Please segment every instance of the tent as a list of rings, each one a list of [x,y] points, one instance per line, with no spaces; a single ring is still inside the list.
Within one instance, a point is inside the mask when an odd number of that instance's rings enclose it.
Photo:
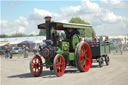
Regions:
[[[9,42],[9,44],[14,45],[16,45],[20,43],[20,41],[11,41],[13,42]]]
[[[35,43],[32,41],[24,41],[20,43],[19,42],[18,47],[22,47],[24,45],[28,47],[31,52],[35,46]]]
[[[4,46],[9,44],[10,43],[6,41],[4,42],[0,42],[0,46]]]

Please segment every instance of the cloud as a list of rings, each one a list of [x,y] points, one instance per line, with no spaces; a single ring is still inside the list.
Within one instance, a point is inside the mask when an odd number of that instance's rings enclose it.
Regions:
[[[16,20],[12,22],[6,20],[2,20],[0,23],[4,29],[2,29],[2,33],[11,34],[17,32],[22,32],[28,34],[38,34],[39,32],[38,28],[37,30],[37,25],[44,22],[44,17],[49,15],[52,16],[52,20],[62,22],[67,22],[73,17],[79,17],[84,20],[88,22],[93,25],[94,30],[96,31],[97,35],[113,35],[128,34],[128,17],[124,16],[119,16],[115,14],[114,13],[114,12],[108,9],[102,8],[96,3],[89,0],[82,0],[80,5],[76,6],[69,6],[64,8],[60,8],[59,12],[52,12],[42,9],[35,8],[34,7],[33,12],[29,17],[25,17],[21,16]],[[111,2],[114,4],[120,4],[120,0],[118,0],[116,3],[115,0],[109,0]],[[108,0],[103,0],[101,1],[108,4]]]
[[[25,27],[21,26],[18,28],[20,33],[24,33]]]
[[[19,19],[16,20],[16,22],[17,24],[26,26],[30,24],[29,23],[25,17],[21,16],[20,15]]]
[[[8,34],[8,35],[16,33],[24,33],[26,30],[28,25],[29,26],[30,25],[27,19],[28,18],[26,18],[22,16],[20,16],[17,20],[13,21],[2,20],[0,21],[1,29],[1,34]]]
[[[42,16],[46,15],[51,16],[52,15],[49,11],[37,9],[38,8],[34,8],[34,14],[37,14]]]
[[[118,21],[122,20],[122,17],[121,16],[117,16],[112,12],[107,12],[104,16],[103,20],[110,23],[114,23],[112,22],[118,23]]]
[[[117,8],[115,9],[119,8],[118,9],[124,8],[128,8],[128,1],[124,0],[101,0],[104,5],[109,7],[112,8]]]
[[[6,0],[8,1],[4,0],[9,3],[7,4],[11,7],[17,6],[18,5],[23,4],[24,1],[22,0],[9,0],[11,1]]]

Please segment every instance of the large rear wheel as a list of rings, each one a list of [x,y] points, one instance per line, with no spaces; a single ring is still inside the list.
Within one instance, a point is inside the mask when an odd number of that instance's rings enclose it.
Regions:
[[[41,72],[42,74],[42,62],[41,58],[37,55],[35,56],[34,56],[30,62],[30,70],[32,74],[32,75],[37,77],[40,76]]]
[[[88,44],[84,42],[82,42],[78,44],[75,50],[75,59],[76,65],[79,71],[83,72],[88,71],[91,65],[91,53],[90,48]]]
[[[55,73],[57,77],[62,76],[65,70],[65,60],[63,56],[59,54],[55,56],[53,64],[53,68]]]

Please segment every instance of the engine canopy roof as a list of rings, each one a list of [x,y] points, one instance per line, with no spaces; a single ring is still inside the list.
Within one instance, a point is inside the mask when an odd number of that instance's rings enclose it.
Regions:
[[[56,30],[60,30],[71,29],[85,29],[89,27],[93,28],[92,27],[91,25],[81,24],[72,23],[68,23],[54,22],[50,22],[52,27],[53,26],[54,26]],[[45,23],[40,24],[38,25],[38,29],[45,29]]]

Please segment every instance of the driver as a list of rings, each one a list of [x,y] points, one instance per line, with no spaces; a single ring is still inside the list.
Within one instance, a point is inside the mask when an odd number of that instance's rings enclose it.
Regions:
[[[77,29],[73,29],[71,33],[72,37],[74,34],[80,35],[80,33]]]
[[[66,39],[71,39],[74,34],[80,35],[80,32],[76,29],[65,29],[64,31],[66,35]]]
[[[70,33],[67,29],[64,29],[64,31],[66,35],[66,39],[70,39],[71,34]]]
[[[53,42],[53,45],[56,45],[57,44],[57,40],[59,40],[59,35],[57,35],[57,33],[54,27],[52,25],[51,30],[51,38]]]

